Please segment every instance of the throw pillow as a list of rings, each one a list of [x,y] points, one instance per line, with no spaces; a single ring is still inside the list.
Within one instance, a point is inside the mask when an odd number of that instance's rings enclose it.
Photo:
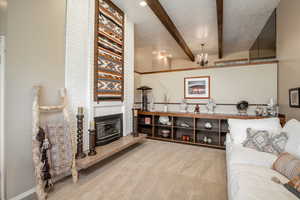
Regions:
[[[272,153],[278,155],[284,152],[286,144],[287,144],[288,138],[287,133],[283,132],[282,132],[279,134],[275,135],[270,138],[268,144],[264,147],[264,151],[270,153]]]
[[[283,131],[284,133],[285,131],[288,135],[289,139],[287,143],[285,151],[290,153],[300,159],[300,139],[299,135],[300,131],[300,121],[298,121],[294,119],[293,119],[289,121],[288,121],[286,125],[284,126]]]
[[[292,180],[285,184],[284,183],[284,187],[300,199],[300,174],[298,175],[293,178],[292,179]]]
[[[291,180],[294,176],[295,177],[300,174],[300,159],[298,159],[292,155],[286,152],[281,154],[280,155],[274,163],[273,165],[273,169],[286,177]]]
[[[284,152],[285,147],[288,140],[288,137],[286,133],[282,132],[278,134],[272,136],[272,134],[265,130],[257,130],[249,128],[247,130],[247,137],[245,141],[243,142],[243,146],[245,147],[254,149],[258,151],[275,154],[275,155],[279,155],[280,153]]]
[[[228,122],[231,138],[234,144],[242,144],[245,140],[247,136],[247,128],[250,128],[258,130],[264,130],[268,131],[272,133],[278,133],[280,132],[282,128],[280,124],[280,120],[277,118],[266,118],[264,119],[246,119],[248,120],[242,119],[229,119]]]
[[[264,148],[267,144],[268,146],[269,138],[269,132],[264,130],[256,130],[249,128],[247,130],[247,137],[245,141],[243,142],[243,146],[245,147],[254,149],[258,151],[264,151]]]

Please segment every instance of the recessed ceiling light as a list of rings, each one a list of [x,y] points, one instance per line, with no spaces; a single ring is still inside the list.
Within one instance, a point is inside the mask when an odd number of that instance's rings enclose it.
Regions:
[[[153,51],[152,54],[155,55],[157,54],[157,51]]]
[[[138,4],[143,7],[147,6],[147,3],[144,1],[142,1]]]

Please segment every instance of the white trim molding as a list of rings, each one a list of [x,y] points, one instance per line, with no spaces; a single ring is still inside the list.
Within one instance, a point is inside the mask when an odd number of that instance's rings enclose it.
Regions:
[[[0,199],[4,199],[6,198],[5,179],[5,165],[4,160],[5,162],[5,157],[4,150],[5,152],[4,139],[5,139],[4,134],[4,101],[5,81],[5,75],[4,77],[5,71],[5,36],[0,36],[0,192],[1,196]]]
[[[36,188],[34,188],[36,187],[32,188],[29,190],[21,194],[19,194],[19,195],[12,198],[9,200],[21,200],[25,198],[31,196],[29,195],[33,195],[36,191]]]

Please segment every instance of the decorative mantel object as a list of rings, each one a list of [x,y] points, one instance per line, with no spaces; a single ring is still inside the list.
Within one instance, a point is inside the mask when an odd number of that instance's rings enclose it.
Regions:
[[[249,103],[246,101],[241,101],[237,103],[237,109],[239,114],[242,115],[247,115],[247,111],[249,106]]]
[[[77,119],[77,148],[76,159],[81,159],[85,157],[86,157],[86,155],[83,151],[83,120],[84,116],[83,111],[83,107],[78,107],[78,113],[76,117]]]
[[[136,89],[142,91],[142,111],[148,111],[148,97],[147,92],[153,89],[147,86],[143,86],[139,88]]]
[[[296,108],[300,108],[300,88],[292,88],[294,89],[290,89],[289,92],[289,103],[290,107]]]
[[[124,12],[109,0],[96,0],[95,11],[95,28],[94,51],[94,88],[94,101],[109,101],[113,100],[118,101],[123,101],[124,85]]]
[[[184,79],[184,98],[187,99],[209,99],[210,97],[210,76],[204,76],[200,77],[189,77]]]

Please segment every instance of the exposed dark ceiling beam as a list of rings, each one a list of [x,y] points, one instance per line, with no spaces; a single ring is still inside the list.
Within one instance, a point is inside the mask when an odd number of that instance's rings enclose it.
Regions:
[[[148,5],[161,22],[166,28],[183,50],[190,59],[191,61],[195,61],[195,57],[178,30],[175,25],[170,18],[165,10],[160,3],[159,0],[146,0],[146,1]]]
[[[220,60],[223,56],[223,0],[216,0],[217,10],[217,15],[218,31],[218,40],[219,58]]]

